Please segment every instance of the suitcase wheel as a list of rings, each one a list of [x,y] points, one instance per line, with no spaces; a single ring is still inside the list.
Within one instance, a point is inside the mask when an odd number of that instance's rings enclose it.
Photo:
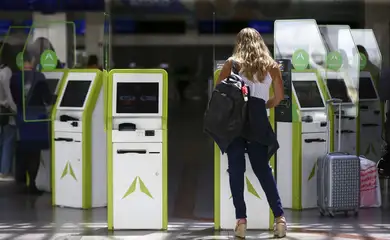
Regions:
[[[325,213],[323,209],[319,209],[319,212],[321,216],[325,216]]]
[[[359,214],[359,210],[355,210],[354,212],[354,216],[357,217]]]
[[[331,211],[330,210],[329,215],[332,219],[334,216],[335,216],[333,212]]]

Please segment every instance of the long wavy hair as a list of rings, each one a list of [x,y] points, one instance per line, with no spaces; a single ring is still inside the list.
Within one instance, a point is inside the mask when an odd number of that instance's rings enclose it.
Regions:
[[[233,53],[232,58],[239,63],[240,67],[240,73],[244,76],[251,81],[257,81],[262,82],[265,78],[270,69],[274,67],[279,67],[272,57],[270,52],[263,39],[258,31],[252,28],[243,28],[237,35],[235,47]]]

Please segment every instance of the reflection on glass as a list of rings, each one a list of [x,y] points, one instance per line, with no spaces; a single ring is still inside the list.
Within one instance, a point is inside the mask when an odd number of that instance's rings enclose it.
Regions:
[[[343,103],[350,103],[352,102],[350,97],[345,83],[343,79],[327,79],[327,87],[329,91],[331,98],[341,99]]]

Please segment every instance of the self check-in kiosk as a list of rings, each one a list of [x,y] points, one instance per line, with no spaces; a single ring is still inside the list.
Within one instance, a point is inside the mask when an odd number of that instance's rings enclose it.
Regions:
[[[327,141],[327,132],[326,111],[324,98],[320,88],[320,78],[315,70],[300,71],[292,70],[291,77],[291,107],[285,114],[291,116],[291,118],[283,118],[284,114],[280,118],[276,118],[276,128],[277,136],[280,146],[276,156],[277,168],[277,182],[282,203],[285,208],[291,208],[297,210],[308,208],[313,208],[317,206],[317,199],[316,194],[317,184],[315,176],[316,166],[316,162],[319,157],[325,154]],[[290,94],[286,91],[285,94]]]
[[[168,76],[165,70],[159,69],[152,70],[134,69],[127,70],[113,70],[109,72],[107,117],[108,149],[107,157],[108,161],[108,226],[109,230],[134,229],[167,229],[168,222],[167,205],[167,133],[168,89]]]
[[[55,109],[52,112],[52,198],[53,205],[60,206],[86,209],[94,207],[103,207],[107,205],[106,182],[106,143],[104,109],[104,97],[102,72],[98,70],[69,70],[63,87],[59,93]]]
[[[341,105],[330,105],[329,109],[330,129],[330,139],[329,146],[330,151],[336,151],[338,144],[338,134],[341,134],[341,151],[347,153],[356,155],[358,150],[357,149],[358,140],[357,135],[357,119],[356,108],[349,95],[345,80],[344,81],[345,75],[341,72],[327,71],[327,78],[325,82],[326,87],[327,95],[330,99],[341,99],[342,101]],[[340,116],[338,116],[339,111],[338,107],[341,106],[341,124],[342,128],[339,132],[338,125]]]
[[[227,154],[222,154],[220,150],[216,144],[214,144],[214,228],[218,230],[221,229],[231,229],[236,223],[235,212],[229,182],[228,165]],[[270,209],[264,192],[258,179],[253,171],[247,154],[245,154],[246,164],[244,195],[246,202],[247,209],[248,229],[273,229],[274,221],[274,217]],[[268,117],[272,127],[274,127],[274,109],[267,110]],[[214,76],[214,81],[216,81],[220,73],[220,70],[216,70]],[[271,167],[274,168],[274,156],[270,160]],[[273,95],[273,90],[270,88],[271,96]]]
[[[381,103],[373,80],[370,72],[361,72],[359,82],[359,128],[360,141],[359,154],[364,156],[368,159],[374,161],[378,161],[381,156],[382,132],[382,124]]]

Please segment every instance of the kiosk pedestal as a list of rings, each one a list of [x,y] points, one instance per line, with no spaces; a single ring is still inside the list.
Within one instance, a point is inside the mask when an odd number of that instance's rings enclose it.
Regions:
[[[229,182],[228,165],[227,154],[222,154],[217,145],[215,143],[214,148],[214,192],[215,190],[214,199],[214,229],[230,229],[234,227],[236,223],[235,210],[231,196],[231,192]],[[264,192],[259,181],[253,171],[247,155],[245,153],[246,164],[244,196],[246,202],[247,210],[248,229],[273,229],[274,219],[273,213],[271,211]],[[273,126],[274,120],[273,116],[275,111],[271,110],[267,112],[272,126]],[[214,79],[218,79],[221,70],[217,70],[214,75]],[[274,157],[272,157],[270,161],[271,166],[274,167]]]
[[[87,209],[93,207],[103,207],[107,205],[106,182],[106,143],[104,109],[104,91],[102,91],[103,80],[102,73],[98,70],[69,70],[64,84],[64,88],[59,94],[57,107],[53,110],[52,143],[52,165],[53,205],[76,208],[80,208]]]
[[[327,131],[326,112],[324,98],[319,86],[320,82],[318,74],[315,70],[297,71],[293,70],[291,74],[292,85],[291,86],[291,108],[285,108],[291,112],[291,120],[281,118],[282,122],[277,118],[276,126],[277,132],[277,137],[280,147],[277,153],[277,182],[282,203],[285,208],[291,208],[297,210],[317,207],[317,183],[315,175],[316,171],[316,163],[318,158],[326,153],[327,135]],[[288,85],[288,78],[284,78],[285,90]],[[278,114],[280,118],[283,114]],[[289,90],[284,93],[288,94]]]
[[[133,70],[112,70],[109,74],[108,105],[107,113],[108,141],[108,221],[109,230],[126,229],[167,229],[168,222],[167,205],[167,133],[168,77],[165,70]]]
[[[382,130],[382,118],[381,105],[375,85],[370,73],[368,72],[361,72],[359,82],[359,150],[359,155],[364,155],[366,158],[376,162],[381,158]]]

